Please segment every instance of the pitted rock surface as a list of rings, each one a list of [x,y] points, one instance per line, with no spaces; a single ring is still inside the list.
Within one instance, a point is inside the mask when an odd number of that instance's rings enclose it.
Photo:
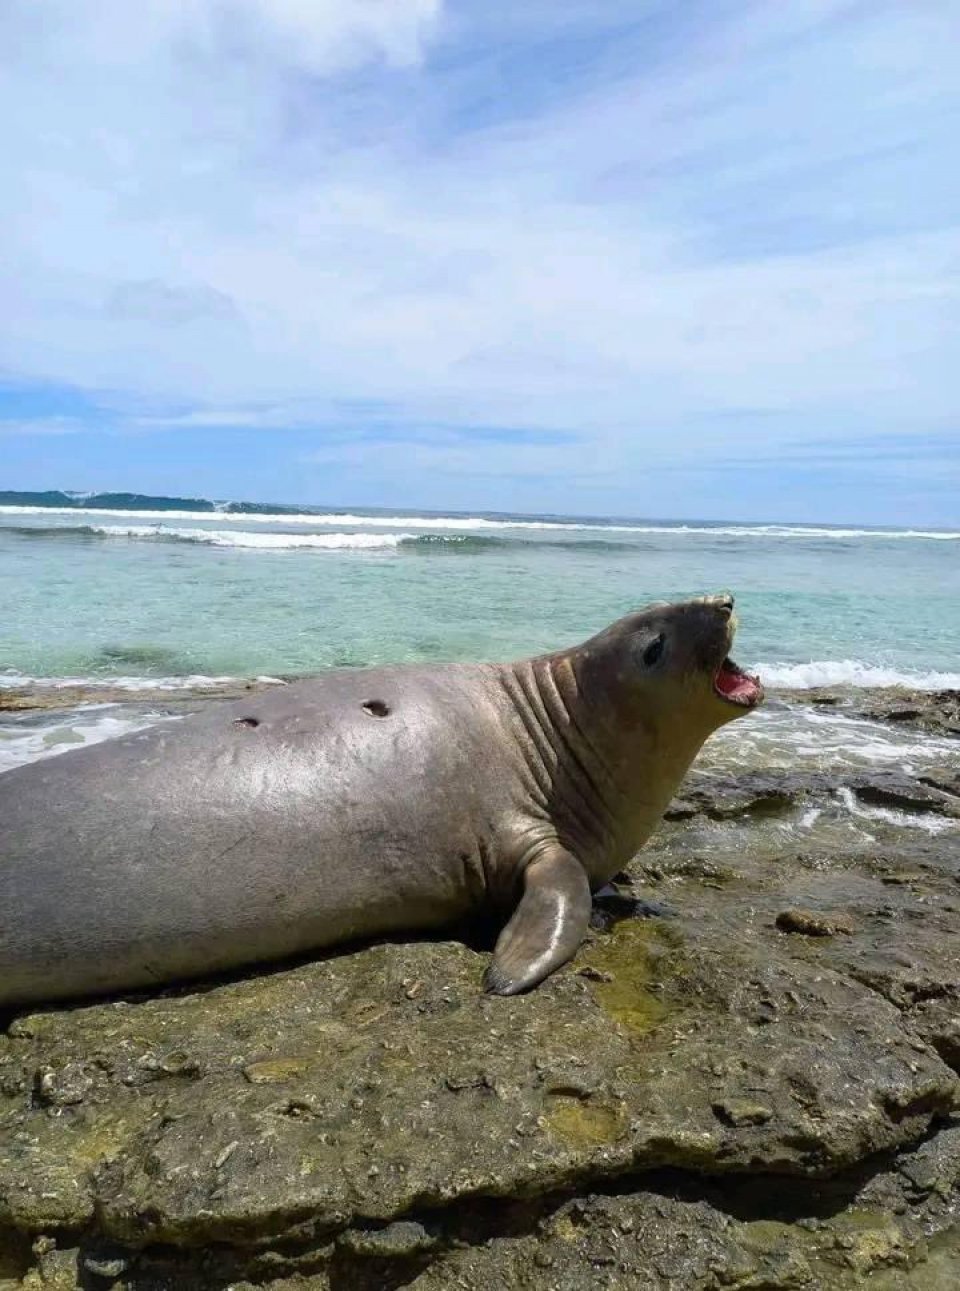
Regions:
[[[650,1166],[827,1176],[875,1152],[914,1142],[955,1099],[955,1073],[904,1024],[901,1012],[876,991],[834,971],[728,944],[706,925],[691,946],[681,918],[669,925],[624,921],[583,949],[574,970],[527,997],[505,1001],[483,997],[476,990],[483,957],[457,944],[385,945],[195,994],[20,1017],[0,1044],[0,1086],[3,1090],[0,1218],[20,1228],[98,1225],[105,1235],[126,1243],[240,1241],[253,1234],[323,1233],[363,1216],[382,1220],[472,1196],[529,1196]],[[744,1099],[767,1106],[769,1117],[738,1120],[721,1109]],[[593,964],[612,980],[594,983],[575,970]],[[249,1080],[255,1068],[275,1078]]]

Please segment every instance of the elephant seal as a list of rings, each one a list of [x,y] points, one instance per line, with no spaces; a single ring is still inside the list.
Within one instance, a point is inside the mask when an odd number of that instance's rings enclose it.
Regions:
[[[483,983],[490,993],[513,994],[532,987],[573,956],[587,929],[592,892],[605,884],[648,838],[707,735],[760,703],[763,689],[726,656],[734,633],[733,597],[723,595],[670,605],[659,603],[624,617],[580,646],[510,664],[403,666],[333,672],[0,775],[0,1004],[22,1004],[142,988],[402,930],[440,929],[482,905],[509,915]]]

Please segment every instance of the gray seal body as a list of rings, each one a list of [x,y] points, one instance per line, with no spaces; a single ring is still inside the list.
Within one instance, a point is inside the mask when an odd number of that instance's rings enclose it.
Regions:
[[[484,906],[510,914],[485,977],[487,990],[508,994],[532,987],[573,955],[586,930],[592,892],[609,880],[647,838],[709,731],[759,703],[760,686],[724,658],[733,632],[732,597],[716,597],[633,613],[579,647],[512,664],[413,666],[333,672],[0,775],[0,1004],[23,1004],[147,987],[392,932],[439,929]]]

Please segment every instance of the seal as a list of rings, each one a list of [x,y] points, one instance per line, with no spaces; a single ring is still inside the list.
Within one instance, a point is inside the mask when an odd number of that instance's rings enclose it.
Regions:
[[[509,995],[532,988],[574,955],[587,929],[592,892],[606,884],[648,838],[709,733],[759,704],[763,688],[727,657],[735,627],[732,596],[721,595],[675,604],[658,603],[628,615],[579,646],[510,664],[452,664],[335,671],[0,775],[0,1004],[25,1004],[144,988],[392,933],[440,929],[485,906],[507,920],[485,975],[485,990]]]

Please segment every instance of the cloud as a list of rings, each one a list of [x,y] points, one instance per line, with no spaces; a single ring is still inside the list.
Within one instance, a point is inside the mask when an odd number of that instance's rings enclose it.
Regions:
[[[0,421],[0,437],[44,437],[81,434],[89,431],[89,423],[78,418],[60,417],[3,418]]]
[[[744,453],[770,461],[797,437],[884,436],[956,424],[960,319],[960,181],[952,158],[960,117],[960,59],[946,6],[806,0],[794,5],[572,1],[569,5],[386,0],[104,0],[96,6],[13,0],[0,12],[1,191],[8,195],[2,233],[0,369],[19,379],[101,392],[138,428],[245,427],[359,431],[372,407],[376,426],[442,425],[566,433],[589,443],[590,474],[612,478]],[[531,440],[521,462],[509,442],[479,438],[442,458],[454,470],[578,476],[577,449]]]
[[[111,291],[105,306],[106,314],[120,320],[153,322],[163,325],[177,326],[205,318],[232,320],[236,315],[236,307],[227,295],[210,287],[202,285],[189,288],[175,287],[158,280],[132,281],[118,283]]]

